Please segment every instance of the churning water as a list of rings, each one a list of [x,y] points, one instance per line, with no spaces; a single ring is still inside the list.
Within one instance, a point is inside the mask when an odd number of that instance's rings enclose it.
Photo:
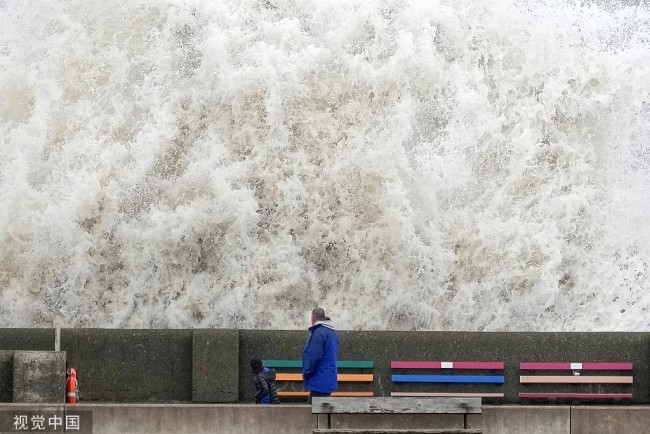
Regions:
[[[631,1],[625,4],[500,0],[221,0],[0,0],[0,326],[305,328],[310,308],[321,304],[342,329],[523,330],[650,330],[650,5]]]

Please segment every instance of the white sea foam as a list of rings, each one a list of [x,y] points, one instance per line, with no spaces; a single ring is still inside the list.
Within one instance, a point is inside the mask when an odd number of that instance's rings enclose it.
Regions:
[[[646,4],[580,3],[561,1],[407,0],[261,0],[257,1],[135,0],[121,2],[92,0],[0,0],[0,326],[304,328],[310,308],[321,304],[342,329],[527,330],[650,330],[650,7]]]

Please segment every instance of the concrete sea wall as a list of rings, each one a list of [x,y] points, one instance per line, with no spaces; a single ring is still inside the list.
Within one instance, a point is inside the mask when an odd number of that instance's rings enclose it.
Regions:
[[[316,419],[308,405],[259,406],[248,404],[112,404],[44,405],[0,404],[0,432],[16,416],[38,413],[47,416],[57,414],[64,418],[68,414],[79,415],[81,432],[87,434],[118,434],[143,433],[194,434],[212,433],[227,434],[309,434],[316,425]],[[468,428],[481,428],[485,434],[650,434],[650,407],[642,406],[612,407],[608,406],[587,407],[565,406],[502,406],[484,406],[482,414],[468,415]],[[376,428],[399,426],[403,428],[461,428],[463,424],[463,415],[338,415],[343,417],[331,420],[333,427],[342,429],[355,427]]]
[[[252,356],[267,359],[300,359],[303,347],[309,335],[307,331],[197,329],[188,330],[62,329],[60,351],[66,352],[67,366],[77,368],[81,402],[146,402],[153,403],[184,402],[207,403],[250,402],[254,393],[247,362]],[[395,391],[431,391],[432,384],[395,384],[391,382],[390,361],[395,360],[489,361],[504,361],[504,385],[470,385],[436,384],[435,391],[490,391],[504,393],[504,398],[483,401],[488,404],[530,404],[519,399],[520,392],[539,391],[567,392],[578,390],[576,385],[528,385],[519,383],[519,363],[528,361],[549,362],[634,362],[633,384],[578,385],[581,392],[615,393],[624,392],[634,394],[631,402],[608,401],[603,404],[650,404],[650,333],[489,333],[467,332],[393,332],[341,331],[340,360],[373,360],[374,368],[365,372],[374,374],[374,382],[363,384],[340,383],[341,390],[362,389],[372,391],[377,396],[388,396]],[[0,385],[12,384],[13,367],[12,350],[51,351],[55,349],[55,331],[51,329],[0,329]],[[0,390],[0,400],[11,403],[13,394],[3,386]],[[281,385],[300,389],[300,383]],[[575,402],[558,402],[562,404],[579,404]]]

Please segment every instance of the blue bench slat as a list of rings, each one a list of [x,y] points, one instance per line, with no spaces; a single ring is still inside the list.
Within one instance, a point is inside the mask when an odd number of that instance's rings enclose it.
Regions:
[[[481,375],[403,375],[395,374],[391,376],[393,382],[422,383],[486,383],[501,384],[505,383],[505,376]]]

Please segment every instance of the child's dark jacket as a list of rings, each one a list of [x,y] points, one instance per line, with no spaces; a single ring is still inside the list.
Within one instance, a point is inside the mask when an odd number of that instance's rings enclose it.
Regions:
[[[275,377],[276,379],[275,371],[265,367],[262,372],[261,372],[254,377],[254,382],[256,389],[255,402],[259,404],[278,404],[280,401],[278,395],[277,387],[275,385]]]

